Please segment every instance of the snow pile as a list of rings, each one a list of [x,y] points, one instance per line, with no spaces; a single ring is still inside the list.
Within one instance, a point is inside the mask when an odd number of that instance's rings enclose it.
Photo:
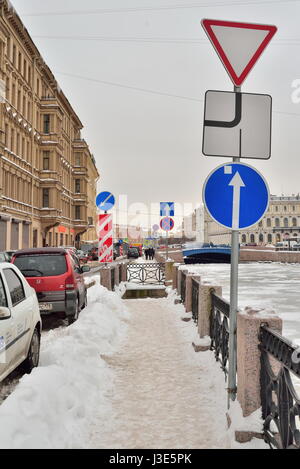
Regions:
[[[69,327],[50,331],[42,338],[41,361],[40,366],[29,375],[24,376],[15,390],[0,407],[0,448],[87,448],[91,426],[108,417],[110,412],[108,395],[113,385],[113,374],[103,357],[116,351],[126,334],[126,321],[128,314],[119,295],[109,291],[97,284],[88,290],[89,305],[82,312],[77,322]]]

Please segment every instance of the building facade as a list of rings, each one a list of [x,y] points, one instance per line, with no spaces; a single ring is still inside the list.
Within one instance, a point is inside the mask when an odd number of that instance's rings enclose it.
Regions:
[[[257,224],[245,230],[240,230],[240,243],[255,243],[258,245],[275,244],[278,242],[282,242],[287,239],[292,238],[296,240],[300,238],[300,194],[289,196],[279,196],[271,195],[270,202],[268,210],[262,220]],[[231,243],[231,231],[216,223],[208,214],[205,209],[205,236],[208,241],[216,244]]]
[[[0,158],[0,250],[11,250],[30,247],[71,245],[79,244],[81,240],[96,240],[96,209],[95,205],[96,189],[96,182],[99,177],[94,158],[86,142],[81,137],[82,123],[56,81],[51,71],[44,61],[19,17],[8,0],[0,0],[0,79],[5,85],[5,95],[0,107],[0,127],[1,135]]]

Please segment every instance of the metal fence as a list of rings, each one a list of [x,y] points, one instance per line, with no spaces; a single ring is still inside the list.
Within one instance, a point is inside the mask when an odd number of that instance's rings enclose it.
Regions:
[[[182,270],[181,275],[181,282],[180,289],[181,299],[182,303],[185,303],[186,295],[186,275]]]
[[[192,278],[192,316],[195,323],[198,324],[198,316],[199,296],[199,282]]]
[[[224,372],[226,378],[228,373],[228,368],[227,368],[229,352],[229,320],[230,306],[228,302],[213,292],[211,293],[212,307],[210,322],[211,350],[214,350],[216,359],[218,361],[221,363],[221,368]]]
[[[115,268],[111,268],[110,271],[111,269],[111,289],[114,290],[115,284]]]
[[[272,448],[285,449],[300,449],[300,398],[295,389],[292,377],[300,384],[300,351],[289,341],[276,332],[270,329],[266,326],[261,326],[260,331],[261,371],[261,393],[262,411],[264,423],[264,439]]]
[[[130,282],[142,284],[156,284],[160,285],[164,284],[165,278],[165,263],[143,263],[145,264],[137,263],[133,263],[131,264],[127,264],[127,281]]]

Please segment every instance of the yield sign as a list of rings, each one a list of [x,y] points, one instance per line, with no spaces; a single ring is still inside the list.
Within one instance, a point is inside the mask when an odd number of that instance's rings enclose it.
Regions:
[[[236,87],[241,85],[278,29],[273,25],[266,25],[204,19],[202,25],[220,58],[231,79]]]

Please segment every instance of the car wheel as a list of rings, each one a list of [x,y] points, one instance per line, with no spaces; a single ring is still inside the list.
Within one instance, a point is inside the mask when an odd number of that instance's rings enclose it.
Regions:
[[[70,325],[74,323],[78,318],[79,314],[79,301],[77,296],[76,299],[74,307],[74,314],[67,317],[69,326]]]
[[[31,372],[33,368],[37,367],[39,363],[40,347],[40,335],[37,329],[38,328],[35,328],[31,341],[27,357],[25,361],[24,362],[24,368],[26,373],[30,373]]]

